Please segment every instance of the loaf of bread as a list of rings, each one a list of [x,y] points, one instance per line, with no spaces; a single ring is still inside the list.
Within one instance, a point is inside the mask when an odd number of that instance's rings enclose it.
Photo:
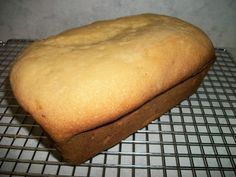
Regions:
[[[13,92],[20,105],[26,110],[45,131],[55,143],[65,160],[75,164],[82,163],[100,152],[112,146],[152,121],[190,95],[196,90],[215,58],[213,45],[205,33],[198,28],[177,18],[153,14],[133,15],[112,20],[100,21],[81,27],[68,30],[57,35],[32,43],[19,56],[11,69],[10,80]]]

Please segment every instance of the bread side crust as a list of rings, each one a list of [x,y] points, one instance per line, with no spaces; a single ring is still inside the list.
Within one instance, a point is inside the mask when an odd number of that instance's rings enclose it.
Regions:
[[[140,129],[144,127],[152,121],[157,118],[184,99],[194,93],[201,83],[204,77],[207,73],[210,67],[214,61],[211,61],[202,71],[158,95],[153,98],[145,103],[137,109],[131,112],[117,120],[108,124],[98,127],[94,129],[83,132],[73,136],[69,140],[64,142],[58,143],[56,147],[61,153],[61,154],[66,161],[72,164],[80,164],[88,160],[97,154],[104,150],[111,147],[127,137],[138,129]]]
[[[55,142],[64,142],[74,135],[89,130],[116,120],[123,115],[135,109],[148,100],[198,72],[204,65],[214,58],[214,49],[211,42],[205,34],[197,28],[187,23],[175,18],[164,16],[150,14],[146,14],[105,21],[97,22],[81,28],[76,28],[51,37],[45,40],[39,41],[34,43],[27,48],[18,59],[11,70],[10,79],[13,91],[18,101],[24,109],[30,113],[35,119],[52,138]]]

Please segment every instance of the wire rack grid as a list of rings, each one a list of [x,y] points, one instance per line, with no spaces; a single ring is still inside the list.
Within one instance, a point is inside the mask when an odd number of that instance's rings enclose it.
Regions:
[[[223,49],[216,49],[217,60],[214,65],[210,70],[197,92],[166,113],[159,119],[155,120],[147,126],[133,134],[113,147],[101,153],[85,163],[78,166],[73,166],[69,165],[63,161],[51,142],[44,133],[38,124],[35,123],[29,114],[23,111],[16,101],[12,93],[8,77],[11,64],[19,53],[32,41],[24,40],[9,40],[4,46],[0,47],[0,159],[0,176],[100,176],[117,176],[121,177],[138,176],[142,177],[161,176],[167,177],[172,176],[185,177],[232,177],[236,176],[236,86],[236,66],[229,52]]]

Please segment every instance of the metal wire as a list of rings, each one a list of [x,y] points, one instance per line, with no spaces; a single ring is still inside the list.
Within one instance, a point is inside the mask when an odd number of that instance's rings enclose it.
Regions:
[[[236,66],[229,52],[224,49],[216,49],[217,60],[209,72],[201,86],[197,92],[163,115],[161,118],[154,121],[143,129],[138,131],[117,145],[101,153],[92,159],[79,166],[71,166],[61,160],[60,156],[54,148],[52,143],[44,134],[39,125],[34,122],[30,115],[23,111],[16,101],[11,90],[8,76],[11,64],[15,58],[31,41],[23,40],[9,40],[4,46],[0,47],[0,147],[0,175],[5,176],[101,176],[117,177],[140,176],[150,176],[209,177],[214,177],[218,176],[229,177],[236,176],[236,108]]]

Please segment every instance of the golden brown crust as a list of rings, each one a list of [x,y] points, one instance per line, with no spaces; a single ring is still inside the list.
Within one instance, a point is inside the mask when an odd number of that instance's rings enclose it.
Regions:
[[[102,151],[113,146],[118,143],[123,139],[127,137],[138,129],[140,129],[144,127],[153,120],[157,118],[184,99],[194,93],[200,84],[213,62],[214,61],[210,61],[201,71],[195,75],[180,83],[160,94],[126,115],[115,121],[97,128],[80,133],[71,137],[68,141],[62,142],[57,144],[57,148],[61,153],[61,154],[66,161],[72,164],[79,164],[84,162],[97,154]]]
[[[17,99],[24,109],[27,110],[52,138],[55,142],[62,142],[67,140],[74,135],[79,133],[116,120],[123,115],[133,110],[158,94],[172,87],[178,83],[193,75],[197,72],[214,57],[214,49],[211,42],[205,34],[197,28],[187,23],[175,18],[151,14],[145,14],[143,15],[132,16],[113,20],[96,22],[86,26],[69,30],[45,40],[38,41],[29,46],[19,57],[17,61],[12,68],[10,78],[13,91]]]

